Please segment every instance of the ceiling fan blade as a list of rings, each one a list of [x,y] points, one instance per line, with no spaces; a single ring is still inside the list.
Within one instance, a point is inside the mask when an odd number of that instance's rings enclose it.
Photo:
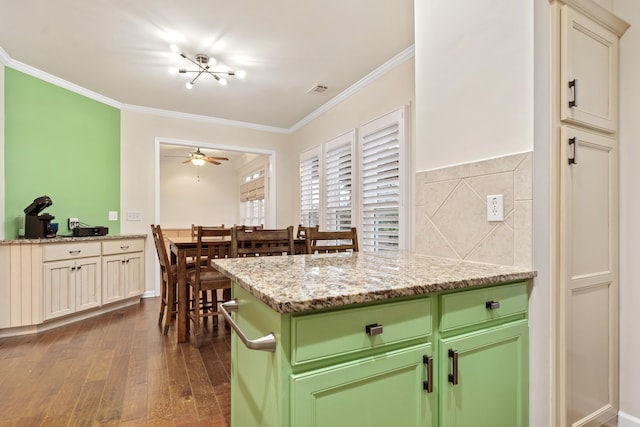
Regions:
[[[213,159],[206,157],[208,158],[204,158],[205,161],[212,164],[218,165],[222,164],[221,163],[214,160],[211,160]]]
[[[191,162],[191,159],[188,159],[182,162],[184,165],[184,163],[188,163]]]
[[[225,161],[229,160],[228,158],[224,157],[207,156],[208,159],[221,160],[225,160]]]

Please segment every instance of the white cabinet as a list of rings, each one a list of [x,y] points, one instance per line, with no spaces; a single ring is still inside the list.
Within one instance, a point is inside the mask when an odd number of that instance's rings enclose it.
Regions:
[[[561,120],[610,133],[617,132],[618,90],[618,36],[592,19],[568,5],[563,5],[561,11],[561,55],[560,59],[561,73],[560,82]]]
[[[130,239],[126,240],[102,242],[102,270],[103,272],[102,283],[103,304],[119,301],[126,298],[141,295],[144,290],[144,241],[141,239]]]
[[[100,256],[75,260],[70,260],[44,263],[44,319],[47,320],[84,310],[100,306],[101,301],[100,292]]]
[[[95,242],[87,243],[74,243],[45,246],[43,252],[44,320],[49,320],[84,310],[100,306],[101,302],[100,293],[100,243]]]
[[[619,407],[618,392],[618,316],[619,261],[618,250],[618,82],[619,40],[629,25],[591,0],[560,0],[555,2],[552,13],[554,28],[552,68],[558,83],[554,87],[554,97],[559,103],[554,119],[554,171],[558,205],[554,213],[558,225],[557,244],[557,259],[558,285],[553,284],[556,318],[553,328],[556,332],[557,356],[555,362],[557,426],[599,426],[615,422]]]
[[[35,332],[77,319],[99,314],[136,302],[144,291],[145,235],[131,235],[65,239],[61,238],[5,241],[0,244],[0,337]]]

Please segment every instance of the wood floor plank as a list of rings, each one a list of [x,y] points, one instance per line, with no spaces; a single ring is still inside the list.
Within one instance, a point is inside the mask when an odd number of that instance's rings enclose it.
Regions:
[[[154,298],[144,300],[139,304],[38,334],[0,339],[0,427],[17,426],[136,426],[203,426],[230,427],[230,332],[222,319],[215,326],[210,323],[204,327],[203,344],[199,350],[190,343],[177,344],[175,325],[164,336],[157,322],[159,300]]]

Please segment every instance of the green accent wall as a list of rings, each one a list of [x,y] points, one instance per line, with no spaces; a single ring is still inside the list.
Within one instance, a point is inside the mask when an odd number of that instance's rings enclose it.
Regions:
[[[94,226],[101,225],[109,227],[109,234],[119,234],[120,227],[120,110],[7,67],[5,73],[5,239],[18,238],[18,217],[24,214],[24,210],[37,196],[48,195],[54,204],[43,211],[55,216],[54,222],[59,223],[59,235],[71,234],[66,224],[69,217],[77,217],[83,223]],[[118,211],[118,221],[108,221],[108,211]]]

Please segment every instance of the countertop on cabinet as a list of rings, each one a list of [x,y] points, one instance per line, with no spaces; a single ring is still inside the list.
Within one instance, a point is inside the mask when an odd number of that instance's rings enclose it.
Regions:
[[[113,234],[115,235],[95,236],[76,237],[74,236],[59,236],[52,238],[29,239],[21,238],[23,239],[4,240],[0,240],[0,245],[9,245],[22,244],[26,245],[47,243],[45,244],[77,242],[113,240],[136,238],[146,238],[147,234]]]
[[[528,268],[481,263],[422,255],[405,252],[377,254],[363,252],[222,259],[213,261],[214,266],[250,293],[279,313],[292,313],[451,290],[531,279],[536,276],[536,272]]]

